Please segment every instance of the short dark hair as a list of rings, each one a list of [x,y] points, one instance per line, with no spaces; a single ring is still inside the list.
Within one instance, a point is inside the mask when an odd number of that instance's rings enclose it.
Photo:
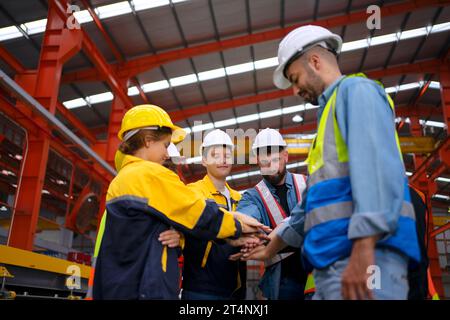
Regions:
[[[320,47],[330,52],[336,57],[338,55],[336,51],[327,47],[328,48],[324,48],[323,46],[316,45],[312,45],[311,47],[304,49],[306,50],[299,51],[292,56],[285,65],[283,70],[283,74],[287,80],[288,78],[286,73],[291,64],[294,62],[306,53],[307,51],[308,50],[314,47]]]

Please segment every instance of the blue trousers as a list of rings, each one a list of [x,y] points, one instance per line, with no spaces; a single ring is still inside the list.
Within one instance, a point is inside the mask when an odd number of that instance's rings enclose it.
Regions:
[[[370,282],[372,285],[372,292],[375,299],[380,300],[406,300],[408,295],[409,290],[407,277],[408,273],[408,258],[399,252],[386,248],[376,248],[375,253],[375,261],[376,271],[370,274],[371,279],[375,279],[374,276],[378,277],[378,279]],[[336,261],[336,262],[324,269],[315,269],[313,272],[316,287],[316,291],[312,300],[342,300],[341,289],[341,276],[349,261],[349,257]]]
[[[304,300],[304,291],[305,285],[304,283],[300,283],[297,281],[293,279],[282,277],[280,280],[279,292],[278,296],[278,300]]]

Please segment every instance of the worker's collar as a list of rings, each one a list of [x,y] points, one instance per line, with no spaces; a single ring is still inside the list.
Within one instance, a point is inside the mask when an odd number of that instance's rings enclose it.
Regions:
[[[122,169],[126,166],[132,163],[136,162],[145,161],[142,159],[141,158],[126,154],[122,162],[120,170],[121,169]]]
[[[146,161],[148,161],[141,158],[135,156],[129,155],[125,155],[125,156],[122,162],[120,170],[122,169],[126,166],[130,164],[138,162]],[[152,162],[153,163],[159,164],[160,163]],[[151,162],[150,160],[149,162]]]
[[[216,194],[222,194],[222,191],[217,190],[214,184],[210,178],[208,174],[207,173],[203,179],[209,193],[213,195]],[[237,197],[237,193],[239,196],[239,193],[229,187],[228,183],[225,182],[225,188],[227,188],[230,193],[231,198],[236,199]]]
[[[334,90],[344,77],[343,75],[336,79],[331,85],[330,84],[318,98],[319,106],[322,110],[331,96]]]
[[[294,183],[293,178],[293,174],[288,171],[286,171],[286,175],[285,184],[286,185],[288,189],[290,189],[294,186],[293,183]],[[275,186],[274,186],[265,179],[263,177],[263,180],[267,187],[268,187],[272,194],[276,192],[276,190]]]

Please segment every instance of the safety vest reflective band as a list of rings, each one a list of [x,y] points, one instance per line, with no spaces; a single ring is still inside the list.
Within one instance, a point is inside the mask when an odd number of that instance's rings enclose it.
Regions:
[[[353,207],[353,203],[350,201],[346,201],[344,202],[338,203],[327,206],[322,209],[321,208],[317,208],[310,211],[310,214],[307,215],[305,221],[305,232],[309,231],[313,227],[322,223],[332,220],[344,218],[350,218],[352,214]],[[412,219],[415,219],[414,209],[411,203],[404,202],[401,209],[400,214],[401,216],[408,217]]]
[[[263,179],[255,187],[261,198],[267,213],[271,222],[271,227],[274,228],[284,220],[287,216],[284,210],[279,203],[275,198],[267,186]],[[298,202],[301,202],[302,198],[302,194],[306,187],[306,179],[303,175],[297,174],[292,174],[293,180]]]
[[[283,222],[287,215],[281,206],[275,198],[263,180],[262,179],[255,187],[261,198],[263,203],[272,225],[272,228],[276,228],[277,225]],[[306,179],[303,175],[297,174],[292,174],[293,180],[298,202],[301,202],[302,197],[302,193],[306,187]],[[264,261],[266,267],[273,265],[293,254],[294,252],[276,254],[273,258]]]
[[[304,253],[311,264],[318,269],[324,268],[341,258],[349,256],[352,246],[352,241],[348,239],[348,229],[353,210],[353,201],[349,170],[349,156],[346,143],[343,138],[337,122],[336,113],[336,100],[339,83],[325,105],[319,124],[317,136],[314,140],[307,159],[309,175],[308,186],[308,195],[306,202]],[[403,202],[396,232],[378,241],[377,245],[388,246],[397,249],[416,261],[420,261],[420,253],[417,239],[414,210],[411,203],[407,179],[405,175]],[[400,162],[402,158],[398,137],[395,132],[395,136]],[[392,110],[394,113],[394,105],[390,97],[386,94],[387,99]],[[354,74],[346,77],[366,77],[362,74]]]

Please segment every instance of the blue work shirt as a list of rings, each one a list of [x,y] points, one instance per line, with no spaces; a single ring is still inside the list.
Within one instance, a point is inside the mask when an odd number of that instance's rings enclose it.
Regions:
[[[243,213],[252,217],[267,226],[271,226],[269,217],[262,200],[258,192],[255,188],[251,188],[246,191],[239,202],[237,209],[237,211]],[[287,201],[289,208],[292,211],[297,206],[298,202],[295,188],[292,173],[286,171],[286,179],[285,183],[288,189],[287,194]],[[270,183],[263,179],[266,185],[276,200],[280,203],[280,200],[276,194],[276,190]]]
[[[237,211],[250,216],[267,226],[271,226],[270,220],[267,211],[258,192],[254,187],[246,191],[239,202],[237,209]],[[279,288],[282,275],[281,268],[281,263],[277,263],[268,267],[267,267],[259,285],[265,297],[272,300],[278,298]],[[291,214],[295,210],[300,206],[296,192],[292,173],[288,172],[286,174],[286,179],[285,183],[287,188],[287,203]],[[280,203],[280,200],[276,193],[276,189],[268,182],[265,179],[263,180],[276,200]]]
[[[403,162],[399,156],[395,136],[395,117],[389,105],[384,89],[374,81],[361,77],[351,77],[344,80],[342,76],[329,86],[318,99],[319,104],[318,117],[319,122],[326,103],[339,83],[339,87],[336,98],[336,114],[338,126],[348,149],[350,177],[353,199],[353,214],[350,220],[348,235],[349,239],[354,239],[371,236],[393,234],[396,230],[404,197],[405,170]],[[303,206],[294,210],[288,223],[276,233],[288,244],[292,246],[300,247],[303,241],[305,212]]]

